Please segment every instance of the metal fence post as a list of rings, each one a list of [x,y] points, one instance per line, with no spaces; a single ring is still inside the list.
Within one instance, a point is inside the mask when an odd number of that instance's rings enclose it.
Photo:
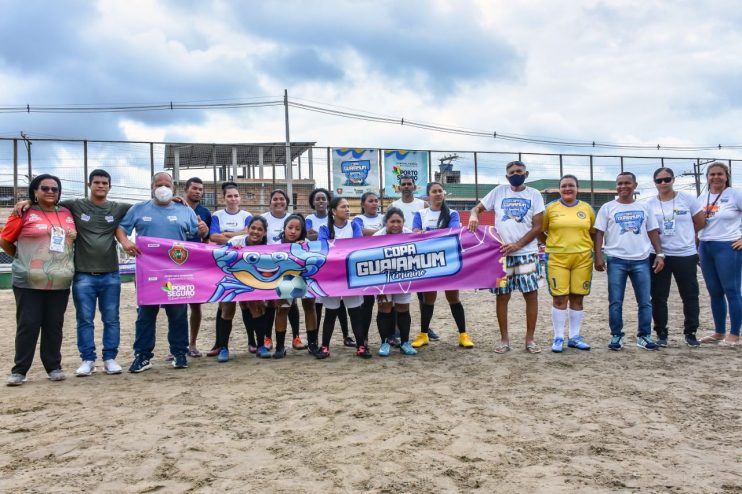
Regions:
[[[728,160],[729,174],[729,185],[732,186],[733,186],[733,182],[732,165],[732,160],[730,159]]]
[[[310,146],[308,150],[308,167],[309,179],[314,180],[313,161],[313,146]]]
[[[150,179],[155,176],[154,175],[154,157],[153,144],[154,143],[150,142],[150,173]]]
[[[590,171],[590,181],[591,205],[593,205],[594,207],[595,201],[594,178],[594,176],[593,155],[589,155]]]
[[[560,180],[562,176],[563,177],[564,174],[563,169],[563,156],[560,152],[559,157],[559,174]]]
[[[13,192],[14,196],[13,203],[18,202],[18,144],[17,139],[13,139]]]
[[[474,161],[475,195],[475,202],[478,203],[479,199],[479,192],[478,171],[478,153],[474,151]]]
[[[327,146],[327,181],[328,179],[327,186],[328,190],[332,190],[332,183],[331,176],[332,172],[331,159],[331,148]]]
[[[88,196],[87,178],[88,176],[88,141],[84,139],[83,144],[83,148],[84,153],[83,160],[83,182],[84,196],[87,200]]]

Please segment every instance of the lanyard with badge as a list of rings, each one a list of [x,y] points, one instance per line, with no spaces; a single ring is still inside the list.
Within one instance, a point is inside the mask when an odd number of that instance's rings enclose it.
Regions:
[[[669,236],[674,236],[676,223],[675,218],[675,197],[678,195],[675,193],[672,200],[672,213],[670,217],[666,217],[662,203],[663,202],[659,195],[657,196],[661,211],[662,215],[662,235]]]
[[[59,225],[54,225],[50,220],[45,211],[42,208],[41,210],[48,224],[52,225],[50,232],[50,241],[49,250],[52,252],[57,252],[62,253],[64,252],[66,232],[62,225],[61,220],[56,209],[54,210]]]

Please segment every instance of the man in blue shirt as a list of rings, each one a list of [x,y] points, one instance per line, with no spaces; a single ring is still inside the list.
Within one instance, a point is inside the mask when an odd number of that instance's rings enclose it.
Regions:
[[[206,242],[209,238],[209,232],[204,236],[202,235],[203,225],[210,231],[212,223],[212,215],[208,208],[204,207],[201,202],[203,196],[204,188],[202,180],[197,177],[192,177],[186,181],[185,188],[185,201],[194,211],[199,221],[199,232],[195,235],[188,238],[189,241],[200,242]],[[190,337],[188,351],[188,356],[195,357],[201,357],[202,353],[197,349],[197,339],[200,329],[202,317],[201,304],[189,303],[190,313]]]
[[[201,238],[206,236],[205,225],[199,229],[199,222],[192,208],[172,201],[174,189],[172,177],[167,172],[161,172],[154,175],[152,185],[153,199],[132,206],[117,228],[115,235],[127,253],[135,256],[141,253],[134,243],[126,237],[135,229],[138,235],[185,241],[201,230]],[[138,309],[138,314],[135,327],[134,360],[128,372],[137,373],[150,369],[155,345],[155,327],[160,305],[140,305]],[[168,320],[170,352],[174,357],[172,364],[175,369],[187,368],[188,331],[187,304],[166,304],[165,308]]]

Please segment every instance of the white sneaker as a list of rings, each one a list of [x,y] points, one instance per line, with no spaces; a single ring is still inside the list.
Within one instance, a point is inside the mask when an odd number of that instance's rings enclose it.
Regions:
[[[82,362],[80,366],[75,372],[76,376],[80,377],[89,376],[96,371],[95,361],[86,360]]]
[[[106,374],[110,375],[115,374],[120,374],[123,370],[121,366],[117,363],[115,359],[109,359],[104,361],[104,366]]]

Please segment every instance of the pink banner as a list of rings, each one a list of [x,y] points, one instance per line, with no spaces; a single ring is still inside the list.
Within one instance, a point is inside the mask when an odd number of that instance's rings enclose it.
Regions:
[[[301,244],[285,244],[239,248],[138,236],[137,245],[142,252],[136,263],[137,303],[141,305],[212,302],[351,295],[371,295],[495,287],[504,274],[500,251],[501,242],[493,226],[481,228],[473,234],[464,228],[444,229],[424,233],[377,236],[329,241],[312,241]]]

